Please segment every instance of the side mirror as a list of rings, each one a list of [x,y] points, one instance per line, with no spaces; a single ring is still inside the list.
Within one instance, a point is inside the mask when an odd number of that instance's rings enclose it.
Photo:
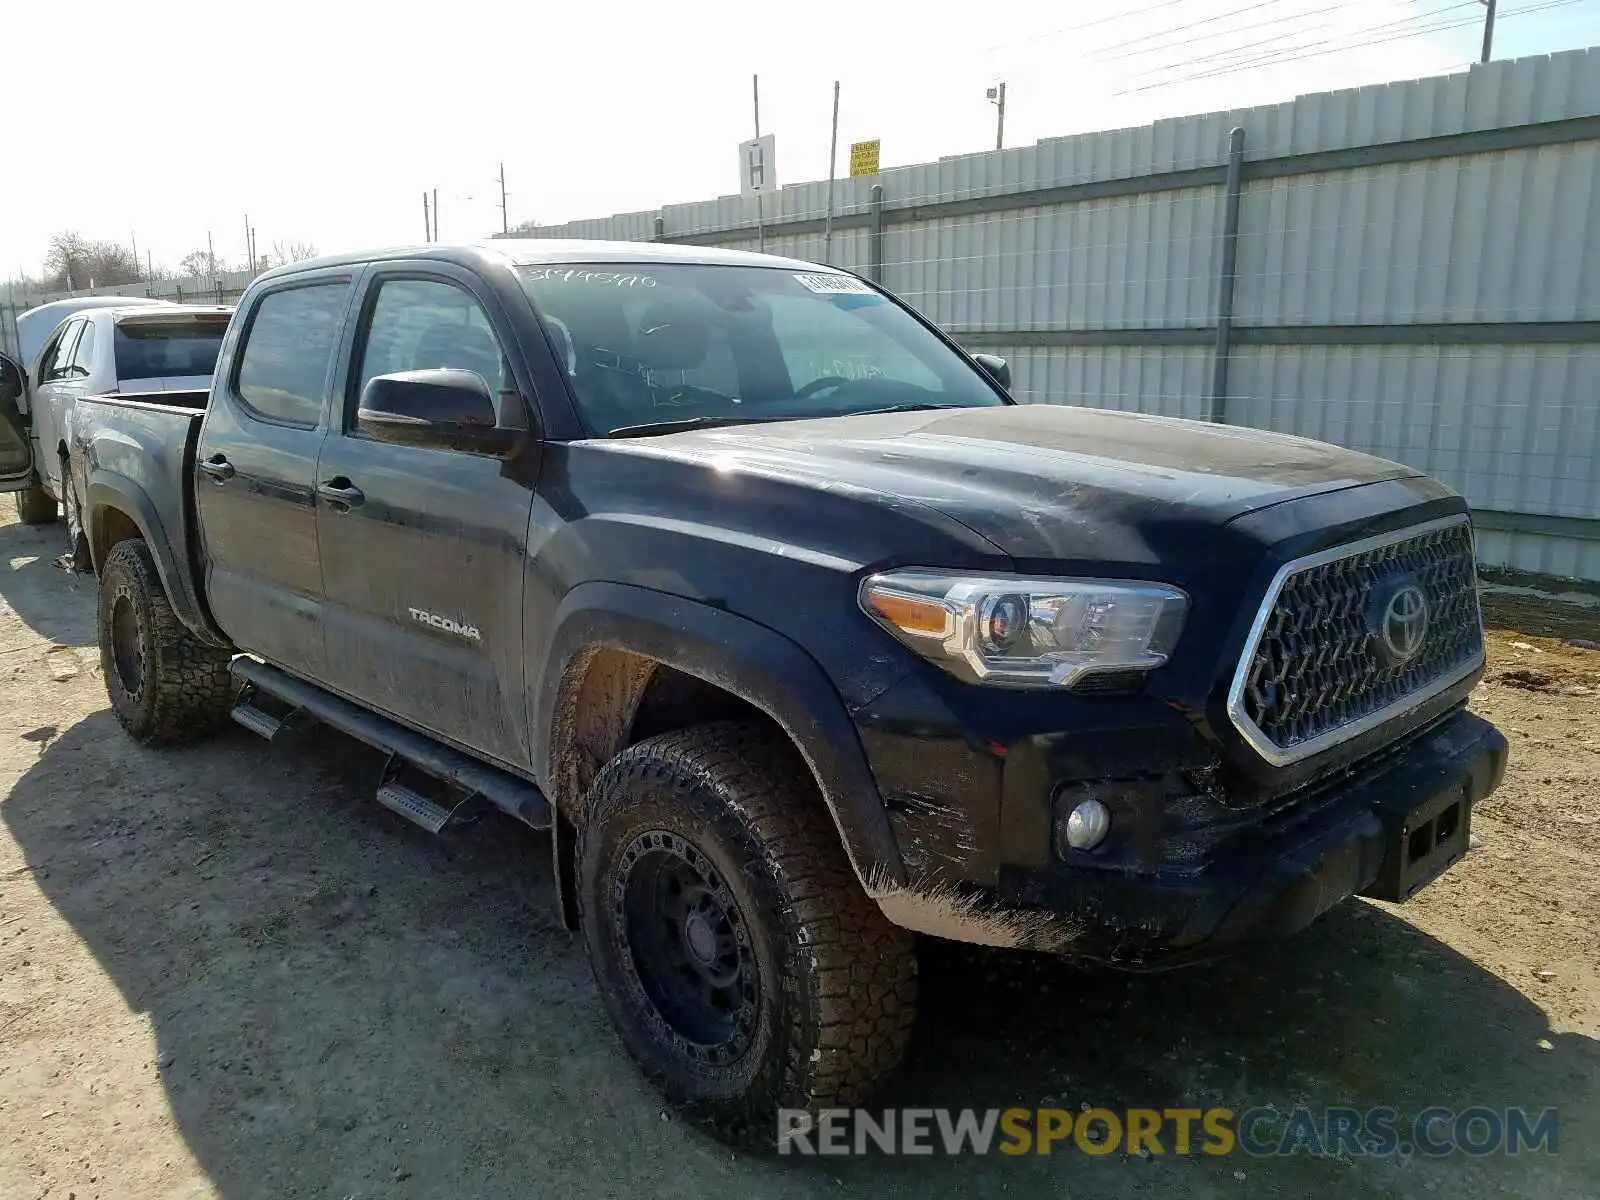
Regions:
[[[971,358],[1005,390],[1009,393],[1011,386],[1011,374],[1008,362],[1005,358],[985,353],[974,353]]]
[[[440,368],[392,373],[373,377],[362,390],[357,417],[357,429],[373,439],[390,443],[504,456],[514,447],[521,431],[498,427],[495,408],[487,382],[474,371]]]

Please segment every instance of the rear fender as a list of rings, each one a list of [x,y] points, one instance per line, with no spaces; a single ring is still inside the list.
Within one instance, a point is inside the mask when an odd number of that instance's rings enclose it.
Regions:
[[[89,476],[84,504],[84,528],[95,573],[99,573],[108,554],[117,539],[115,513],[128,519],[148,546],[167,597],[180,621],[202,642],[218,648],[231,648],[231,642],[207,615],[194,586],[192,573],[176,558],[169,533],[162,524],[157,509],[144,488],[124,475],[97,468]]]

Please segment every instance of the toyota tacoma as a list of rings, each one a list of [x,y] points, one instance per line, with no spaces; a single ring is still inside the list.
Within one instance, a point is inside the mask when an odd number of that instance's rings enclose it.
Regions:
[[[434,833],[495,808],[549,835],[559,912],[584,938],[600,994],[627,1049],[673,1102],[731,1140],[771,1140],[777,1111],[858,1104],[903,1055],[914,1016],[916,934],[1140,968],[1182,963],[1295,932],[1350,896],[1402,902],[1465,854],[1472,810],[1500,781],[1507,743],[1464,705],[1485,661],[1469,513],[1460,496],[1412,469],[1325,444],[1259,431],[1072,406],[1014,403],[1004,360],[968,353],[876,285],[827,266],[727,251],[655,245],[509,240],[320,259],[267,272],[251,284],[228,328],[205,412],[109,397],[80,400],[74,429],[105,679],[116,718],[141,743],[184,742],[235,722],[272,739],[317,720],[379,748],[378,801]],[[27,473],[27,443],[13,434],[7,469]]]

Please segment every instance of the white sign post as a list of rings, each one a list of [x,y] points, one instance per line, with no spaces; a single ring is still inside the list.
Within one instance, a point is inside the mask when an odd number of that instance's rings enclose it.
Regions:
[[[777,189],[775,166],[775,135],[768,134],[740,143],[740,164],[741,194],[746,197]]]

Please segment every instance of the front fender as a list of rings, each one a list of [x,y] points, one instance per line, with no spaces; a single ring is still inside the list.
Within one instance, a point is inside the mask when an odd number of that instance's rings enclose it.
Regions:
[[[201,641],[219,648],[229,648],[231,644],[224,634],[211,622],[200,601],[190,571],[176,559],[169,534],[162,522],[157,508],[145,489],[135,481],[119,473],[97,468],[89,473],[85,497],[84,530],[88,540],[94,569],[98,576],[110,547],[107,529],[107,518],[111,512],[120,512],[132,522],[149,548],[167,598],[179,620]]]
[[[746,618],[684,598],[631,585],[593,581],[571,590],[558,609],[542,670],[530,679],[537,781],[559,803],[577,799],[560,795],[564,756],[576,750],[560,730],[563,705],[572,702],[585,660],[598,648],[627,651],[671,667],[727,691],[766,713],[789,737],[809,766],[857,875],[869,889],[905,883],[905,871],[887,814],[852,722],[837,691],[815,660],[789,638]]]

